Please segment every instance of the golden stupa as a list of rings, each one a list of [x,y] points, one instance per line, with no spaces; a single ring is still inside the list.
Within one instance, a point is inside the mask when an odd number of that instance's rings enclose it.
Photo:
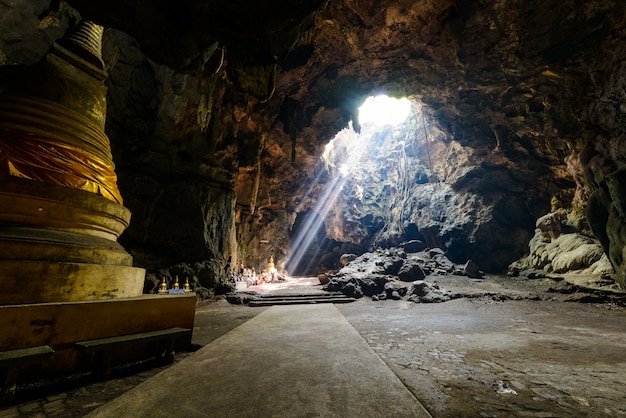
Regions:
[[[106,299],[138,296],[143,292],[144,269],[132,267],[132,258],[117,242],[118,236],[128,227],[131,212],[123,206],[112,159],[109,140],[104,131],[106,116],[106,75],[100,52],[103,27],[84,21],[72,35],[57,42],[39,63],[25,70],[0,97],[0,289],[0,304],[51,302]]]

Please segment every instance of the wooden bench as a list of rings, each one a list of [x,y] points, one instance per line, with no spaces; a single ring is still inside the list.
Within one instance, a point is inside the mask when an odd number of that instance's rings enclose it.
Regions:
[[[176,339],[182,337],[189,336],[192,330],[185,328],[170,328],[160,330],[137,333],[78,342],[74,345],[81,351],[87,353],[94,353],[95,373],[100,377],[105,378],[110,376],[111,372],[111,349],[132,344],[155,342],[157,343],[157,360],[163,364],[171,364],[174,360],[175,355],[174,348]]]
[[[15,392],[17,383],[17,379],[19,375],[19,370],[17,366],[45,359],[50,358],[55,351],[47,345],[39,346],[0,352],[0,403],[5,403],[11,401]]]

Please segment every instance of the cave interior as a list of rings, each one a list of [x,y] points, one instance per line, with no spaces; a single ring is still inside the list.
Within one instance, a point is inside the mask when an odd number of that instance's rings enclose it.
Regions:
[[[81,21],[102,26],[101,59],[93,61],[104,87],[103,129],[110,143],[110,166],[120,192],[88,189],[83,182],[63,184],[16,169],[11,139],[0,138],[0,179],[12,179],[0,189],[10,197],[29,187],[14,184],[14,177],[55,184],[37,197],[56,192],[58,185],[92,192],[127,208],[133,215],[106,250],[129,253],[123,275],[136,286],[111,297],[157,294],[162,287],[189,285],[198,301],[211,300],[232,291],[244,268],[262,272],[270,260],[283,275],[320,276],[336,290],[354,297],[379,297],[386,281],[412,282],[436,274],[480,279],[491,276],[522,282],[554,277],[577,286],[620,294],[626,285],[626,3],[619,0],[597,0],[582,4],[575,0],[340,0],[264,1],[182,0],[174,3],[108,0],[18,0],[0,3],[0,94],[9,97],[23,85],[30,96],[46,89],[36,73],[52,49],[72,49],[62,40],[79,33]],[[374,98],[403,99],[408,107],[400,122],[378,124],[365,118],[362,106]],[[0,304],[57,301],[14,296],[23,291],[7,277],[7,290]],[[2,249],[14,244],[16,218],[2,214]],[[19,270],[12,255],[1,259],[10,275]],[[13,129],[8,120],[0,107],[0,129]],[[372,113],[377,116],[392,109],[389,100]]]
[[[4,90],[21,70],[39,61],[53,42],[72,30],[81,19],[91,19],[106,28],[102,42],[103,61],[108,74],[106,128],[121,194],[133,220],[119,241],[147,271],[146,291],[154,290],[162,278],[187,277],[206,294],[242,265],[262,270],[271,255],[280,267],[289,267],[301,220],[314,212],[325,225],[309,254],[317,254],[300,273],[316,274],[339,268],[339,255],[389,248],[417,239],[442,250],[453,263],[475,262],[486,273],[544,274],[582,271],[605,275],[623,287],[623,223],[621,63],[621,5],[608,1],[580,7],[572,2],[555,5],[442,1],[373,3],[309,1],[296,6],[274,3],[245,7],[219,2],[183,2],[175,13],[163,5],[81,2],[18,2],[4,13],[2,71]],[[381,95],[411,98],[414,111],[403,132],[385,132],[391,139],[376,147],[341,189],[330,207],[320,208],[342,156],[325,149],[336,135],[346,135],[345,128],[361,133],[357,110],[367,97]]]

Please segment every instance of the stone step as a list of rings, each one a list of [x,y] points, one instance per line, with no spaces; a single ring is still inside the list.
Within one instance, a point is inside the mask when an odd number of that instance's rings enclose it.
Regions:
[[[349,303],[355,301],[356,299],[348,297],[346,295],[339,293],[333,293],[329,294],[308,294],[286,295],[260,295],[249,301],[248,306],[253,307],[280,305],[311,304],[322,303]]]
[[[288,298],[292,299],[303,298],[330,298],[334,297],[341,298],[348,298],[345,294],[338,292],[329,292],[325,293],[276,293],[260,294],[256,295],[257,298],[268,299],[277,299]]]

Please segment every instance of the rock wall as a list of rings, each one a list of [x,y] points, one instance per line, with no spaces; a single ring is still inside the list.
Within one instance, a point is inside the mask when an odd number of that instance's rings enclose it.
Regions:
[[[104,57],[109,73],[107,133],[111,141],[121,190],[127,206],[132,210],[133,218],[130,226],[119,241],[130,250],[137,264],[150,267],[153,271],[182,263],[194,263],[201,261],[211,269],[210,280],[205,285],[214,284],[218,278],[225,278],[230,269],[237,264],[237,249],[235,237],[235,198],[233,178],[235,171],[235,146],[225,141],[230,120],[215,118],[215,109],[221,106],[226,86],[220,75],[214,72],[211,77],[180,73],[147,59],[135,40],[122,32],[111,29],[106,31],[103,44]]]

